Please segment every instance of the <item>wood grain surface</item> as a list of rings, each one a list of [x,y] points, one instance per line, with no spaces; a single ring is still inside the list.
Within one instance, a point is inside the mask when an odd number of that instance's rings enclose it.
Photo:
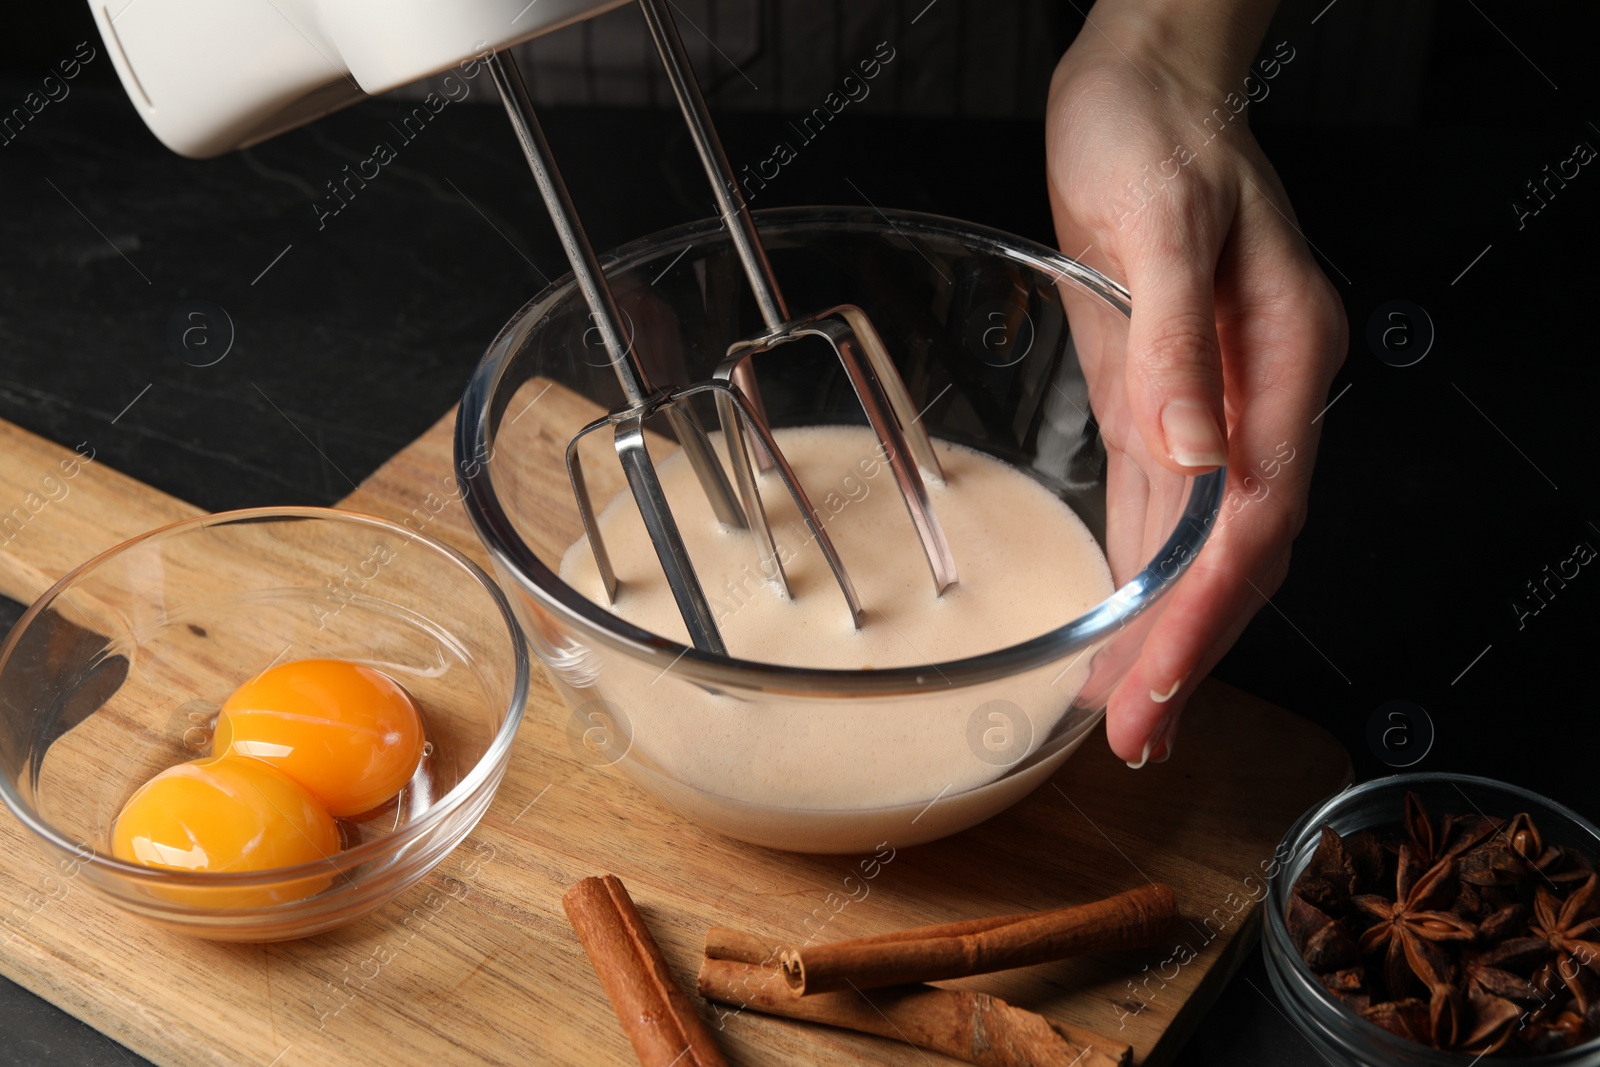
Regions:
[[[1302,810],[1349,779],[1349,758],[1327,732],[1213,679],[1200,686],[1186,714],[1183,743],[1169,763],[1132,771],[1092,737],[1050,782],[1012,809],[966,833],[929,845],[846,858],[791,855],[748,846],[701,831],[613,772],[586,764],[566,742],[568,712],[538,674],[505,780],[483,823],[424,882],[363,920],[313,939],[265,945],[213,944],[162,931],[111,908],[50,863],[11,814],[0,815],[0,971],[159,1064],[416,1064],[631,1064],[631,1051],[560,907],[563,890],[586,875],[608,872],[623,878],[684,988],[692,989],[706,928],[726,924],[779,940],[850,938],[910,926],[1085,902],[1154,880],[1174,886],[1185,918],[1180,941],[1164,948],[1068,961],[957,982],[1133,1044],[1137,1063],[1168,1061],[1256,937],[1261,878],[1279,838]],[[194,507],[0,422],[0,525],[0,592],[27,603],[78,563],[136,533],[198,513]],[[343,506],[400,520],[425,515],[427,532],[485,561],[459,504],[450,499],[452,412],[368,479]],[[733,1063],[924,1064],[942,1059],[902,1043],[716,1008],[694,999]],[[553,544],[567,534],[555,520],[547,534]]]

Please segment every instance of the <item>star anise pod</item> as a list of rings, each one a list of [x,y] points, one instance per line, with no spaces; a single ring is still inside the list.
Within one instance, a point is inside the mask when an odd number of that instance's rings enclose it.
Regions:
[[[1366,989],[1366,977],[1364,968],[1356,966],[1318,974],[1319,980],[1326,991],[1334,998],[1351,1010],[1359,1013],[1371,1005],[1371,998]]]
[[[1409,845],[1417,860],[1426,868],[1449,856],[1456,856],[1478,845],[1501,827],[1502,821],[1477,814],[1444,816],[1437,826],[1431,820],[1421,799],[1415,792],[1407,792],[1405,799],[1405,824]]]
[[[1527,910],[1522,904],[1513,902],[1482,917],[1477,923],[1480,937],[1484,943],[1494,945],[1512,938],[1525,929]]]
[[[1502,829],[1505,824],[1505,819],[1473,813],[1446,816],[1449,827],[1447,854],[1458,856],[1471,849],[1476,847]]]
[[[1540,876],[1540,880],[1554,885],[1563,890],[1580,885],[1595,874],[1593,866],[1582,853],[1559,846],[1552,846],[1546,849],[1537,863],[1531,865],[1533,874]]]
[[[1463,918],[1480,926],[1496,914],[1519,903],[1516,885],[1475,885],[1460,878],[1460,890],[1452,910]],[[1500,936],[1484,933],[1485,940],[1492,941]],[[1457,859],[1457,872],[1459,877],[1462,867],[1462,859]]]
[[[1365,979],[1364,968],[1356,966],[1323,973],[1319,977],[1324,987],[1331,991],[1350,992],[1358,991],[1363,987]]]
[[[1476,928],[1466,920],[1438,908],[1448,905],[1455,889],[1454,860],[1447,857],[1424,871],[1406,844],[1399,848],[1395,901],[1373,894],[1352,897],[1353,906],[1376,921],[1359,937],[1358,946],[1365,955],[1385,949],[1384,973],[1390,997],[1399,999],[1419,981],[1431,989],[1449,981],[1451,965],[1443,944],[1450,942],[1469,942],[1477,936]]]
[[[1529,982],[1539,999],[1539,1003],[1529,1015],[1536,1018],[1551,1017],[1570,1003],[1570,995],[1558,974],[1555,961],[1552,959],[1537,967],[1530,977]]]
[[[1567,883],[1580,884],[1596,873],[1592,862],[1585,854],[1575,849],[1561,848],[1563,863],[1559,870],[1549,876],[1557,883]]]
[[[1428,1004],[1428,1042],[1438,1049],[1466,1052],[1479,1056],[1486,1055],[1503,1047],[1510,1039],[1524,1011],[1516,1004],[1505,999],[1474,993],[1465,995],[1453,985],[1439,985],[1432,990]]]
[[[1591,1038],[1595,1032],[1595,1027],[1585,1015],[1570,1009],[1551,1017],[1531,1022],[1522,1032],[1523,1041],[1537,1053],[1555,1052],[1570,1048]]]
[[[1323,826],[1319,843],[1305,869],[1295,883],[1294,893],[1325,913],[1338,913],[1344,910],[1357,886],[1358,876],[1354,863],[1338,833],[1328,826]]]
[[[1420,862],[1431,865],[1439,858],[1436,852],[1433,825],[1419,796],[1413,791],[1407,791],[1404,800],[1404,817],[1408,843],[1412,853]]]
[[[1536,856],[1543,851],[1542,839],[1527,813],[1519,813],[1498,833],[1462,857],[1460,874],[1463,881],[1476,886],[1514,885],[1532,872],[1527,857],[1531,852]]]
[[[1430,1042],[1437,1048],[1454,1049],[1468,1035],[1471,1025],[1465,998],[1459,990],[1449,983],[1441,982],[1431,987],[1429,1001]]]
[[[1317,972],[1336,970],[1357,962],[1360,957],[1359,951],[1342,924],[1303,898],[1297,886],[1291,894],[1286,919],[1289,932],[1308,967]]]
[[[1550,956],[1550,946],[1542,938],[1526,937],[1509,939],[1484,950],[1465,954],[1463,962],[1463,979],[1468,992],[1518,1002],[1534,1003],[1543,999],[1531,980],[1523,975],[1529,972]]]
[[[1459,1038],[1454,1048],[1463,1052],[1468,1052],[1481,1057],[1498,1051],[1506,1045],[1517,1030],[1524,1013],[1520,1005],[1504,998],[1489,996],[1474,991],[1468,994],[1468,1002],[1472,1021],[1470,1029]]]
[[[1563,901],[1542,884],[1536,888],[1534,917],[1529,930],[1534,936],[1543,939],[1556,954],[1555,965],[1557,973],[1572,993],[1580,1013],[1588,1010],[1592,997],[1583,973],[1584,967],[1600,975],[1600,941],[1590,939],[1600,933],[1600,880],[1593,875]]]
[[[1416,1007],[1421,1001],[1411,1000],[1399,1002],[1373,1020],[1396,1032],[1441,1049],[1465,1052],[1480,1056],[1499,1050],[1508,1042],[1525,1013],[1520,1005],[1508,999],[1483,993],[1474,988],[1463,989],[1452,983],[1440,983],[1431,989],[1424,1013]],[[1425,1028],[1418,1029],[1425,1021]]]
[[[1519,813],[1505,826],[1495,831],[1491,837],[1462,856],[1460,874],[1462,881],[1479,886],[1513,886],[1530,877],[1561,885],[1581,883],[1594,871],[1580,853],[1557,846],[1546,846],[1537,827],[1527,813]]]
[[[1376,891],[1389,877],[1389,867],[1393,857],[1383,846],[1375,833],[1368,831],[1358,831],[1345,837],[1343,843],[1356,875],[1354,892],[1365,892]]]

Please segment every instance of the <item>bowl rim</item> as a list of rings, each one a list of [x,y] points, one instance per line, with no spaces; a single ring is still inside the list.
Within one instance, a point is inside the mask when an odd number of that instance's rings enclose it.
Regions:
[[[1333,999],[1295,949],[1288,932],[1285,901],[1293,886],[1288,877],[1296,842],[1307,839],[1341,809],[1381,790],[1409,789],[1417,785],[1476,786],[1495,790],[1517,799],[1529,811],[1543,810],[1564,817],[1600,841],[1600,826],[1568,806],[1524,786],[1483,776],[1444,771],[1396,773],[1349,785],[1309,807],[1284,834],[1275,853],[1281,864],[1266,897],[1266,921],[1261,945],[1270,967],[1288,967],[1310,995],[1304,998],[1322,1010],[1354,1025],[1353,1034],[1372,1049],[1390,1039],[1402,1042],[1409,1053],[1414,1047],[1416,1061],[1457,1067],[1478,1062],[1471,1054],[1430,1048],[1398,1037]],[[1600,1046],[1599,1036],[1572,1048],[1517,1059],[1513,1062],[1532,1064],[1578,1062],[1566,1058],[1576,1053],[1591,1056]]]
[[[76,581],[140,544],[218,525],[288,519],[346,523],[377,528],[421,544],[464,570],[489,596],[507,630],[515,667],[510,709],[484,753],[463,778],[419,816],[392,833],[304,864],[245,872],[189,872],[152,867],[126,862],[91,844],[85,857],[85,843],[71,840],[43,818],[17,792],[8,775],[0,775],[0,798],[23,825],[53,846],[78,856],[80,861],[141,883],[213,889],[258,887],[323,875],[337,876],[355,886],[348,869],[388,853],[401,852],[474,797],[487,782],[502,775],[527,703],[530,675],[527,641],[503,591],[481,567],[451,545],[380,516],[347,509],[311,506],[270,506],[201,514],[153,528],[98,553],[63,576],[29,606],[0,645],[0,677],[25,630]],[[274,914],[324,898],[322,892],[298,899],[252,908],[227,908],[228,914],[244,917]],[[174,913],[212,909],[185,904],[169,905]]]
[[[1053,630],[1004,648],[953,660],[864,671],[780,665],[702,651],[629,623],[571,588],[527,547],[501,503],[492,478],[493,454],[490,433],[497,388],[522,340],[576,284],[570,272],[558,277],[521,307],[490,342],[461,399],[455,434],[456,476],[469,519],[502,574],[511,576],[518,588],[590,639],[635,659],[670,661],[669,669],[702,686],[733,685],[791,697],[823,697],[845,692],[873,696],[903,695],[938,688],[974,685],[1053,664],[1124,627],[1162,597],[1204,547],[1221,507],[1226,487],[1227,467],[1191,477],[1183,512],[1153,559],[1097,605]],[[1132,315],[1128,289],[1092,268],[1047,247],[997,229],[929,213],[848,206],[766,208],[752,213],[760,230],[859,229],[911,240],[912,235],[951,237],[1069,282],[1125,317]],[[731,240],[720,219],[708,218],[659,231],[618,247],[600,257],[608,275],[689,246]]]

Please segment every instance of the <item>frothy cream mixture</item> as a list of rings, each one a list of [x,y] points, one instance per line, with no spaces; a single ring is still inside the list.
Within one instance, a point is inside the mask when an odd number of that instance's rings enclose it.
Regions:
[[[753,538],[717,524],[681,451],[660,462],[660,477],[730,653],[736,657],[794,666],[866,669],[913,665],[955,659],[1007,647],[1060,626],[1112,593],[1110,570],[1093,536],[1070,508],[1030,477],[1003,462],[965,447],[934,441],[948,484],[928,488],[957,564],[960,581],[940,598],[905,505],[873,433],[865,427],[827,426],[776,431],[777,440],[817,508],[866,609],[860,630],[853,629],[839,587],[776,474],[761,477],[763,500],[794,599],[785,599],[764,581]],[[606,506],[599,522],[621,585],[614,612],[638,626],[686,642],[688,636],[630,492],[623,492]],[[582,539],[563,556],[562,579],[599,603],[605,600],[588,542]]]
[[[658,463],[660,477],[731,655],[783,665],[863,669],[935,663],[999,649],[1053,630],[1112,594],[1113,583],[1104,555],[1082,521],[1045,487],[1005,463],[965,447],[934,441],[947,483],[928,487],[957,564],[960,581],[940,598],[891,471],[873,433],[865,427],[827,426],[779,430],[775,436],[823,519],[865,608],[861,629],[853,628],[837,584],[777,475],[761,477],[762,496],[794,598],[784,599],[764,580],[753,538],[717,524],[685,455],[677,451]],[[972,750],[969,719],[990,700],[1006,700],[1025,710],[1033,749],[1047,736],[1083,684],[1087,663],[952,691],[944,708],[879,701],[870,707],[820,708],[815,704],[747,704],[666,678],[635,677],[618,662],[603,669],[592,696],[612,702],[630,716],[636,753],[702,790],[781,807],[856,808],[925,801],[946,784],[956,792],[998,777],[1006,769]],[[686,631],[631,495],[626,489],[604,508],[599,523],[621,585],[614,612],[644,629],[687,642]],[[562,558],[561,578],[598,603],[606,602],[587,539],[580,539]]]

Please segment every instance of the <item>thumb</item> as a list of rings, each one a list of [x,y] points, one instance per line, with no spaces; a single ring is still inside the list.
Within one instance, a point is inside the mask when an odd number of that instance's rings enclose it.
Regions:
[[[1180,473],[1193,473],[1225,465],[1227,455],[1220,350],[1216,328],[1211,268],[1216,258],[1187,250],[1181,255],[1164,254],[1158,261],[1137,263],[1130,277],[1132,312],[1126,362],[1126,390],[1131,414],[1150,453],[1165,466]]]

